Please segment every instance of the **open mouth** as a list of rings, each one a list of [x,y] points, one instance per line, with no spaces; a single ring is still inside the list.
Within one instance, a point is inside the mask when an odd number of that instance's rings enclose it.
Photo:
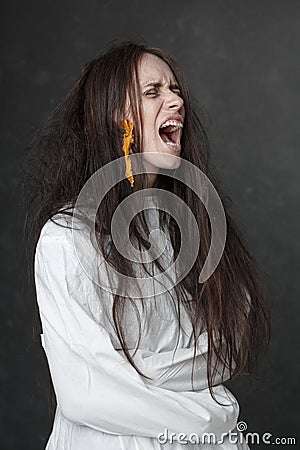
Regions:
[[[159,129],[159,134],[162,141],[175,150],[177,150],[181,148],[180,142],[181,138],[183,125],[181,121],[177,120],[168,120],[162,124]]]

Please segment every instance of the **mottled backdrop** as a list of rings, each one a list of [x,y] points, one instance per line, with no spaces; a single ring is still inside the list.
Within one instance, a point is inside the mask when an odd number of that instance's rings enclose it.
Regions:
[[[26,449],[42,450],[51,428],[46,395],[47,385],[46,365],[38,342],[32,339],[32,301],[24,290],[24,264],[21,256],[23,249],[20,237],[23,218],[20,204],[18,182],[24,150],[36,130],[75,81],[84,63],[114,38],[145,38],[153,44],[167,49],[175,56],[185,72],[193,92],[206,114],[214,161],[225,188],[232,199],[235,215],[267,277],[273,314],[272,341],[268,355],[261,363],[258,380],[252,385],[244,378],[230,385],[241,404],[240,419],[247,422],[249,431],[269,432],[276,436],[296,436],[298,429],[298,407],[295,403],[299,393],[299,258],[299,97],[299,78],[300,3],[296,1],[227,1],[223,0],[173,1],[81,1],[77,0],[45,1],[29,0],[25,2],[6,1],[1,3],[1,153],[2,157],[0,182],[2,210],[1,249],[1,361],[0,448],[4,450]]]

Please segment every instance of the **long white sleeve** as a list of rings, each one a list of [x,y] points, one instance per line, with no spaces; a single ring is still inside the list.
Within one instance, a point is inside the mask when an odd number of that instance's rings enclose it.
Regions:
[[[185,347],[179,348],[175,351],[167,351],[155,352],[143,349],[138,349],[133,357],[134,361],[140,369],[142,373],[149,377],[148,383],[167,389],[175,391],[182,391],[203,390],[208,388],[207,368],[208,346],[207,333],[202,333],[199,337],[198,344],[195,356],[194,368],[193,367],[194,347]],[[218,370],[214,376],[212,385],[216,386],[226,381],[231,377],[228,369],[223,370],[223,366],[219,365]],[[191,374],[194,369],[194,376],[192,380]]]
[[[155,437],[166,428],[171,432],[188,434],[193,433],[201,434],[213,432],[217,436],[230,431],[236,426],[239,410],[237,402],[231,393],[221,385],[214,388],[216,399],[229,406],[221,406],[212,399],[207,388],[197,392],[178,392],[147,383],[134,369],[114,348],[107,330],[93,319],[83,306],[87,302],[85,298],[93,292],[92,282],[84,272],[80,271],[76,254],[71,237],[71,231],[50,223],[43,228],[36,250],[35,265],[35,277],[37,297],[43,331],[42,342],[46,353],[59,407],[66,418],[71,421],[104,432],[113,434]]]

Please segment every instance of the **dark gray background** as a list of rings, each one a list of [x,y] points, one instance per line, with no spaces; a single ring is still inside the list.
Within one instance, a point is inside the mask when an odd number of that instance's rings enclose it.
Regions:
[[[0,179],[2,210],[1,251],[1,316],[4,320],[1,329],[1,431],[0,435],[1,449],[43,449],[51,427],[46,396],[47,379],[45,362],[39,355],[39,344],[32,341],[32,301],[22,290],[23,274],[20,265],[22,249],[20,235],[23,218],[19,202],[18,181],[23,154],[36,128],[42,124],[52,109],[71,87],[84,63],[112,39],[145,37],[153,44],[170,50],[184,70],[193,92],[210,117],[211,123],[209,131],[215,164],[234,205],[235,216],[268,280],[273,314],[272,342],[268,354],[261,363],[258,380],[252,387],[245,377],[231,385],[239,400],[241,408],[240,419],[247,421],[249,431],[269,432],[276,436],[296,436],[298,431],[299,367],[298,331],[299,327],[299,146],[299,67],[300,3],[296,1],[145,1],[31,1],[24,2],[4,2],[1,15],[2,53],[0,78],[1,82],[1,145],[2,159]]]

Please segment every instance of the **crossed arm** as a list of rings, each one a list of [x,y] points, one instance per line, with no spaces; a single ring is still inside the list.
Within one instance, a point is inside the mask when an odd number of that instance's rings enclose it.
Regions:
[[[172,385],[185,387],[185,379],[190,376],[191,351],[182,348],[171,365],[170,355],[138,353],[141,362],[153,367],[158,381],[151,384],[141,377],[129,363],[114,349],[109,335],[105,328],[95,321],[82,306],[82,298],[92,292],[86,287],[93,282],[86,277],[74,288],[74,281],[78,274],[78,261],[68,230],[60,229],[54,233],[54,225],[50,226],[48,232],[42,232],[37,246],[35,260],[35,278],[37,298],[43,330],[42,342],[47,358],[59,408],[68,420],[106,433],[124,435],[136,435],[154,438],[166,428],[171,432],[188,434],[195,433],[200,434],[213,432],[217,436],[227,433],[236,426],[239,410],[238,404],[232,394],[222,385],[214,387],[215,396],[224,406],[220,405],[213,400],[205,383],[200,391],[173,390]]]

